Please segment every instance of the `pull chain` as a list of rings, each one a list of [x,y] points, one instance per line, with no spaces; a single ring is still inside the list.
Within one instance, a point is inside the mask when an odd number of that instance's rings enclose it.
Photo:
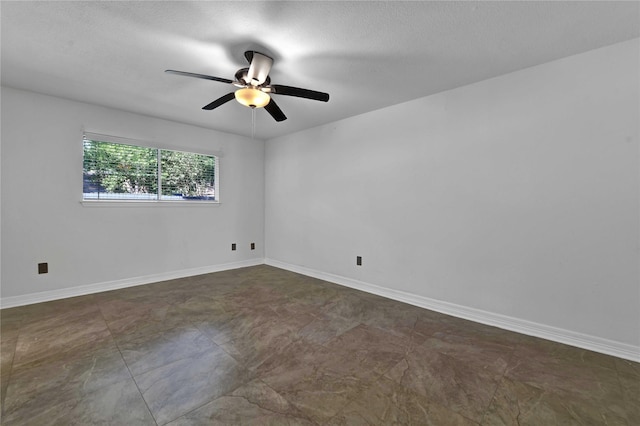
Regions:
[[[255,139],[255,130],[256,120],[255,111],[255,107],[250,109],[253,111],[252,112],[252,139]]]

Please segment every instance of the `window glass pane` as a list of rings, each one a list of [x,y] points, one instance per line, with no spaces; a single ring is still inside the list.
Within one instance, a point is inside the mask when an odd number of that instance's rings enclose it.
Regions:
[[[160,150],[161,164],[161,200],[215,200],[215,174],[216,160],[214,156],[209,156],[200,154],[168,150]]]
[[[156,200],[158,191],[158,179],[157,150],[150,148],[90,140],[84,138],[83,188],[83,199],[99,199]]]

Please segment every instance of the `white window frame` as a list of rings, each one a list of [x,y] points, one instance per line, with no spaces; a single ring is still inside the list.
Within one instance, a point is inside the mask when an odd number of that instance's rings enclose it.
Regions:
[[[153,143],[142,140],[126,138],[84,131],[82,134],[81,142],[85,139],[118,144],[130,145],[147,148],[162,150],[172,150],[215,157],[214,178],[214,186],[215,200],[164,200],[160,199],[152,200],[122,199],[115,200],[111,199],[84,199],[83,179],[80,179],[81,187],[80,189],[81,199],[80,203],[84,206],[89,207],[129,207],[152,206],[201,206],[212,207],[220,205],[220,160],[222,153],[218,151],[207,151],[202,149],[192,150],[161,143]],[[80,169],[82,172],[84,160],[84,151],[82,151],[82,163]],[[160,165],[158,162],[158,167],[160,170]]]

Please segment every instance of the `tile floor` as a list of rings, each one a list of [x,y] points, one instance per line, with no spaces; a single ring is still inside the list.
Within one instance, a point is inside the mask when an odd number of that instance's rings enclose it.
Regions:
[[[1,319],[1,389],[3,425],[200,425],[204,424],[237,425],[394,425],[640,425],[640,364],[502,330],[443,315],[268,266],[257,266],[0,311]]]

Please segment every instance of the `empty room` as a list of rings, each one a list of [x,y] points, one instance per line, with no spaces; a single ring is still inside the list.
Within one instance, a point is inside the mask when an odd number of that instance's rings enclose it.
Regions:
[[[0,343],[1,425],[640,425],[640,3],[636,1],[42,1],[0,1],[0,187]]]

